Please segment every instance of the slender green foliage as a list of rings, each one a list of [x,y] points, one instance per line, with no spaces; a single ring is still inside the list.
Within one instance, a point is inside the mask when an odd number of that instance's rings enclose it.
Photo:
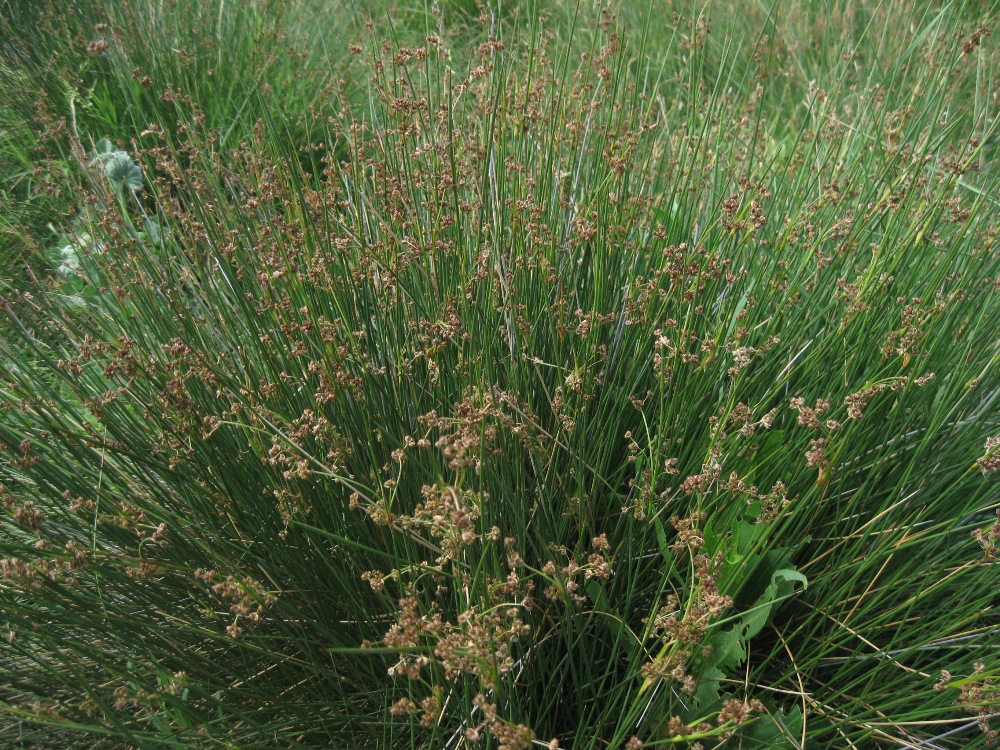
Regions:
[[[7,285],[0,307],[11,335],[0,346],[0,635],[0,739],[13,746],[500,748],[781,747],[978,747],[996,739],[1000,432],[997,117],[988,10],[837,2],[829,13],[722,2],[661,18],[650,4],[403,8],[367,23],[352,9],[306,0],[273,4],[124,2],[108,18],[112,34],[87,42],[87,92],[63,70],[52,80],[26,52],[11,87],[67,86],[67,99],[19,125],[45,145],[38,173],[71,211],[50,219],[59,236],[18,229],[47,253],[50,271],[27,291]],[[87,27],[56,11],[46,22],[70,39]],[[334,45],[314,19],[345,18]],[[18,160],[24,134],[2,140],[5,158]],[[17,209],[2,209],[0,228],[19,225]]]

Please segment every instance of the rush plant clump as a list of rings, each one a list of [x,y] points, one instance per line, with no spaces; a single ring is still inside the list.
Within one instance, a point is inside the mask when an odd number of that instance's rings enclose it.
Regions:
[[[337,52],[313,30],[335,16],[327,3],[297,0],[260,10],[199,2],[156,9],[162,40],[133,1],[86,26],[68,9],[44,22],[75,41],[90,89],[68,76],[64,102],[45,93],[22,119],[38,132],[37,172],[64,215],[41,237],[4,205],[1,221],[47,251],[48,271],[3,287],[0,308],[9,336],[0,343],[0,671],[0,739],[13,746],[492,748],[977,747],[997,740],[997,604],[1000,267],[993,14],[839,2],[822,18],[724,3],[666,16],[648,4],[437,7],[345,22]],[[51,83],[26,46],[19,57],[21,93]],[[244,72],[224,54],[227,42],[246,53]]]

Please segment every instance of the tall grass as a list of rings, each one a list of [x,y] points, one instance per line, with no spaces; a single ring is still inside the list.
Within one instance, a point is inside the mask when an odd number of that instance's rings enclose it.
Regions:
[[[125,144],[154,122],[173,130],[179,124],[167,91],[197,102],[206,127],[217,131],[216,147],[223,149],[247,136],[265,108],[302,143],[310,142],[309,116],[340,79],[347,52],[342,45],[329,46],[322,27],[331,26],[348,35],[361,27],[356,9],[319,2],[272,0],[261,3],[224,2],[193,3],[170,0],[129,3],[28,3],[6,0],[0,4],[0,46],[6,63],[0,69],[0,159],[6,203],[0,234],[6,246],[0,260],[43,273],[43,244],[57,241],[47,227],[60,215],[78,211],[77,199],[53,175],[65,170],[65,130],[86,142],[106,137]]]
[[[996,738],[1000,428],[995,59],[987,32],[993,11],[838,3],[827,21],[777,7],[741,14],[725,3],[664,19],[651,6],[436,9],[344,34],[343,84],[294,73],[285,89],[256,92],[274,58],[270,41],[241,55],[262,77],[240,85],[236,66],[212,82],[219,47],[191,48],[183,65],[165,56],[157,4],[122,6],[134,46],[110,49],[101,116],[51,134],[61,168],[45,176],[75,200],[75,215],[59,223],[72,263],[28,294],[8,292],[2,306],[13,333],[0,362],[2,619],[0,737],[11,746],[510,748],[769,747],[979,747]],[[243,40],[222,5],[169,6],[180,24]],[[288,3],[283,18],[306,31],[333,6]],[[132,57],[145,50],[155,77],[132,79]]]

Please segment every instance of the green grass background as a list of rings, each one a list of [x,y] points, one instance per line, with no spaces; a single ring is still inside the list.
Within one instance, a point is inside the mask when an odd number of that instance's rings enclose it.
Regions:
[[[374,748],[979,747],[996,740],[999,722],[997,589],[1000,341],[995,4],[832,2],[378,4],[323,1],[36,3],[0,2],[0,498],[0,670],[0,741],[12,747],[370,747]]]

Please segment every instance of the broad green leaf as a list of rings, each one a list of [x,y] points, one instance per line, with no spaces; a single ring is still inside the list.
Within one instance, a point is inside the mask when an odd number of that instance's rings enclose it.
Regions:
[[[803,590],[807,587],[807,577],[794,569],[789,568],[776,571],[773,575],[771,581],[755,607],[746,613],[743,621],[744,635],[746,639],[752,638],[759,633],[766,623],[775,605],[795,591],[795,582],[800,583]]]
[[[729,628],[714,633],[710,641],[712,649],[705,662],[705,668],[734,669],[745,661],[747,654],[741,625],[737,624]]]

